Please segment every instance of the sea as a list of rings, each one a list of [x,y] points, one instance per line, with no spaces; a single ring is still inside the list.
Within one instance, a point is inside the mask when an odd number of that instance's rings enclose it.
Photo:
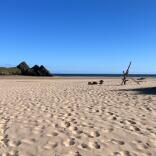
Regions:
[[[120,77],[123,75],[121,74],[54,74],[54,76],[58,76],[69,77]],[[155,77],[156,79],[156,74],[130,74],[127,76],[132,77]]]

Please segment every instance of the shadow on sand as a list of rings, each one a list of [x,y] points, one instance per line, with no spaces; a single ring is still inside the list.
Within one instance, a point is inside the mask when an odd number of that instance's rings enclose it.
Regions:
[[[131,89],[127,89],[125,90],[125,89],[121,91],[137,91],[139,94],[147,94],[152,95],[156,95],[156,87],[151,87],[147,88],[143,88]]]

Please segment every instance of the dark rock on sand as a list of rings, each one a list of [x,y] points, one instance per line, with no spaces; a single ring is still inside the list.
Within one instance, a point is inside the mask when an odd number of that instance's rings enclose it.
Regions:
[[[99,84],[103,84],[104,82],[105,81],[101,80],[100,79]]]
[[[88,85],[97,85],[99,83],[95,81],[92,82],[88,82]]]

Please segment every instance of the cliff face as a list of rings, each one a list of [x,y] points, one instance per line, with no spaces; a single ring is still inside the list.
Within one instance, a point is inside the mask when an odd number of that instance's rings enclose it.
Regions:
[[[16,67],[9,68],[1,67],[0,68],[0,75],[18,75],[33,76],[52,76],[52,74],[42,65],[40,66],[36,65],[31,68],[28,66],[26,62],[22,62]]]
[[[21,70],[22,74],[26,74],[29,69],[29,67],[26,62],[22,62],[16,67]]]

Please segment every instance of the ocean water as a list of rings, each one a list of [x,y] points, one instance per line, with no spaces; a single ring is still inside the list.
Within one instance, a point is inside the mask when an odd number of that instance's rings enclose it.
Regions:
[[[58,76],[71,77],[120,77],[123,75],[121,74],[54,74],[54,76]],[[129,77],[156,77],[156,74],[129,74]]]

